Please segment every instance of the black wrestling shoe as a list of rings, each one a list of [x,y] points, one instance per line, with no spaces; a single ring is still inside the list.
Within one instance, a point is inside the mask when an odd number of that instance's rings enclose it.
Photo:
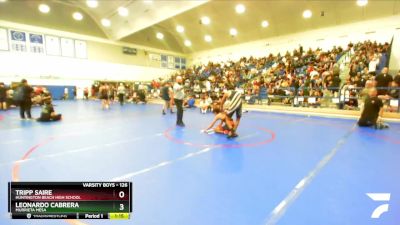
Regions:
[[[184,127],[185,127],[185,125],[182,121],[181,123],[177,123],[177,126]]]
[[[227,138],[230,139],[238,137],[238,134],[234,133],[232,135],[228,135]]]
[[[162,111],[162,115],[166,115],[165,111]]]

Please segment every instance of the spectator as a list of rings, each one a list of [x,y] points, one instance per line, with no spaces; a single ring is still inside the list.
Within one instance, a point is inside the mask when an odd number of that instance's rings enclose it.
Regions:
[[[339,87],[340,87],[341,80],[339,76],[340,75],[336,75],[335,77],[334,75],[331,85],[329,87],[332,91],[334,93],[339,91]]]
[[[85,87],[83,92],[84,96],[84,99],[87,100],[88,100],[89,92],[88,93],[88,89],[89,88]]]
[[[379,60],[376,54],[375,54],[371,56],[371,60],[369,61],[368,68],[369,68],[368,70],[369,74],[373,75],[374,77],[376,74],[377,65],[379,64]]]
[[[195,84],[195,86],[194,84],[193,90],[196,95],[200,95],[201,92],[201,88],[199,83],[196,79]]]
[[[349,99],[348,100],[345,104],[344,108],[347,109],[353,110],[358,108],[358,100],[355,92],[353,91],[351,91],[349,95]]]
[[[394,80],[397,84],[399,88],[400,86],[400,69],[394,79]]]
[[[399,99],[399,92],[400,92],[398,84],[394,81],[392,81],[389,86],[390,88],[387,94],[388,94],[389,97],[393,99]]]
[[[125,86],[124,87],[123,83],[120,83],[118,88],[117,91],[119,101],[121,106],[124,104],[124,98],[126,93]]]
[[[64,100],[68,100],[69,96],[69,91],[67,87],[64,88],[64,93],[63,98]]]
[[[1,82],[0,85],[0,110],[7,110],[7,90],[4,84],[4,83]]]
[[[386,95],[387,91],[387,89],[389,86],[390,82],[394,81],[393,80],[393,77],[389,74],[388,73],[388,69],[389,68],[385,67],[382,69],[382,73],[377,76],[376,79],[376,86],[378,89],[378,95]]]
[[[10,106],[18,104],[16,103],[15,103],[14,99],[13,101],[14,97],[13,98],[14,94],[14,90],[11,88],[9,88],[6,93],[6,101],[7,107],[12,107]]]
[[[190,99],[185,100],[183,104],[184,107],[187,108],[193,108],[197,107],[195,105],[195,96],[192,95],[188,98]]]
[[[204,114],[207,113],[208,110],[210,106],[210,104],[208,100],[208,97],[207,96],[203,94],[200,101],[199,105],[200,109],[200,112]]]

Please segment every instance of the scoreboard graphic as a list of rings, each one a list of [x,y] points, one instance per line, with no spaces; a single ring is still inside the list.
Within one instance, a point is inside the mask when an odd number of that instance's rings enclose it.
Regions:
[[[129,219],[132,212],[132,182],[8,182],[8,198],[9,202],[8,211],[12,219]]]

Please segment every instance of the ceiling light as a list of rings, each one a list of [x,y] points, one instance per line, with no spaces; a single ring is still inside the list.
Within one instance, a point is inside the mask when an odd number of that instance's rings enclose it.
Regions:
[[[176,28],[177,32],[182,33],[183,33],[185,29],[184,28],[183,26],[179,25],[178,24]]]
[[[264,28],[269,26],[269,22],[265,20],[261,22],[261,26],[264,27]]]
[[[153,1],[151,0],[144,0],[143,2],[147,4],[153,3]]]
[[[164,36],[162,33],[158,32],[156,35],[157,38],[161,40],[162,38],[163,40]]]
[[[237,5],[236,5],[235,9],[238,14],[240,14],[244,13],[246,9],[244,5],[243,4],[239,4]]]
[[[40,4],[38,8],[40,12],[44,13],[48,13],[50,11],[50,7],[48,5],[44,4]]]
[[[98,6],[98,1],[96,0],[87,0],[86,3],[88,7],[93,8],[97,8]]]
[[[3,3],[7,1],[8,0],[0,0],[0,3]]]
[[[188,47],[192,45],[191,41],[189,40],[185,40],[184,43],[184,45]]]
[[[361,7],[366,6],[368,4],[368,0],[357,0],[357,5]]]
[[[238,32],[237,31],[235,28],[231,28],[229,32],[231,36],[236,36]]]
[[[207,42],[211,42],[212,41],[212,37],[209,35],[205,35],[204,40]]]
[[[124,17],[128,16],[129,12],[127,8],[123,7],[119,7],[118,9],[118,13],[119,15]]]
[[[202,17],[201,20],[201,24],[207,25],[210,24],[210,18],[205,16],[206,17]]]
[[[108,19],[103,18],[101,21],[101,23],[104,27],[108,27],[111,26],[111,21]]]
[[[74,11],[73,16],[74,19],[79,21],[83,19],[83,15],[79,12],[75,12]]]
[[[311,18],[312,16],[312,11],[310,10],[305,10],[303,13],[303,17],[306,18]]]

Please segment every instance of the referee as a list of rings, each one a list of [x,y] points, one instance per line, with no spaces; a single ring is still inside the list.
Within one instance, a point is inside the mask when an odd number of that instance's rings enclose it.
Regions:
[[[229,138],[234,138],[238,136],[237,132],[236,131],[239,125],[241,117],[242,117],[242,104],[241,93],[237,91],[233,90],[235,89],[233,84],[228,84],[227,86],[228,90],[225,92],[223,97],[221,101],[221,105],[222,109],[226,112],[228,117],[232,119],[233,115],[236,114],[236,120],[234,123],[233,129],[229,132],[228,137]]]
[[[181,76],[177,76],[176,79],[176,81],[173,87],[173,94],[174,100],[177,110],[177,120],[176,125],[179,126],[184,127],[185,125],[183,122],[183,101],[185,96],[184,91],[184,87],[182,84],[182,78]]]

